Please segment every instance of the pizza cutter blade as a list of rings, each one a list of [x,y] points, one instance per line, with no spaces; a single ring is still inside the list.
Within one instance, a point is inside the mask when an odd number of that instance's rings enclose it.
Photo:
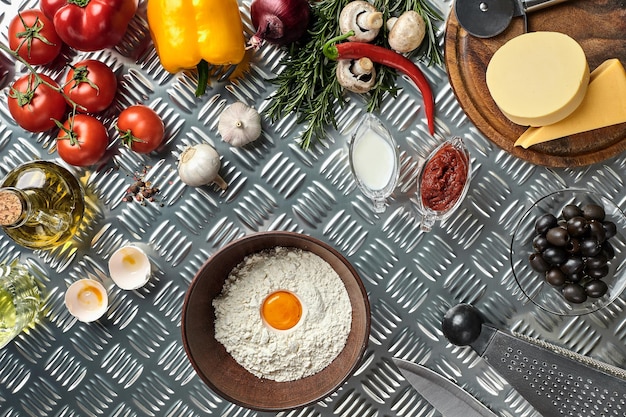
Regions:
[[[467,32],[476,37],[483,38],[487,38],[495,36],[504,31],[509,25],[513,17],[520,16],[524,17],[524,32],[527,31],[526,13],[542,9],[549,6],[564,2],[565,0],[462,0],[456,0],[454,6],[457,19],[459,23]]]

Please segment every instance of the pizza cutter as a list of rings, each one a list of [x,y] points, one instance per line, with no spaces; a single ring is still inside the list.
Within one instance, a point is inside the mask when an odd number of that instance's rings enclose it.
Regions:
[[[526,13],[538,10],[567,1],[568,0],[455,0],[455,11],[458,22],[467,32],[474,36],[481,38],[487,38],[495,36],[504,31],[509,25],[513,17],[522,16],[524,19],[524,32],[527,32],[527,22]]]

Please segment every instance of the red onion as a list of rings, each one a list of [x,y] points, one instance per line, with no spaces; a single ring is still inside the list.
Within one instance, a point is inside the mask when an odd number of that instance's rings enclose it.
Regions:
[[[250,9],[252,23],[257,31],[255,35],[250,39],[250,43],[254,48],[258,48],[264,41],[279,45],[287,45],[297,40],[304,35],[308,27],[311,12],[310,5],[308,0],[253,0]]]

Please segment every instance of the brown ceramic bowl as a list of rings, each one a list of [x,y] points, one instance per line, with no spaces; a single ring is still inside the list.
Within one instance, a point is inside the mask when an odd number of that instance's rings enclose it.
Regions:
[[[276,411],[296,408],[313,403],[331,394],[351,376],[358,364],[367,345],[370,326],[370,314],[368,297],[362,282],[353,266],[337,251],[325,243],[306,235],[290,232],[260,232],[242,238],[227,245],[212,255],[196,274],[186,294],[182,312],[182,332],[183,344],[189,359],[200,378],[215,392],[233,403],[248,408],[263,411]],[[280,382],[259,378],[240,366],[214,337],[215,314],[212,302],[221,292],[224,283],[231,270],[248,255],[278,246],[296,248],[312,252],[319,256],[331,265],[342,280],[347,290],[352,308],[352,326],[344,348],[331,364],[318,373],[302,379],[288,382]]]

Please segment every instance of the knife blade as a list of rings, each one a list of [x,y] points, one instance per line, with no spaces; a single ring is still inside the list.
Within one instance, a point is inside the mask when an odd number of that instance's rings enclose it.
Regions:
[[[498,417],[492,411],[466,391],[445,377],[430,369],[421,365],[401,359],[395,358],[391,358],[398,368],[400,372],[415,389],[418,393],[440,412],[445,417]]]

